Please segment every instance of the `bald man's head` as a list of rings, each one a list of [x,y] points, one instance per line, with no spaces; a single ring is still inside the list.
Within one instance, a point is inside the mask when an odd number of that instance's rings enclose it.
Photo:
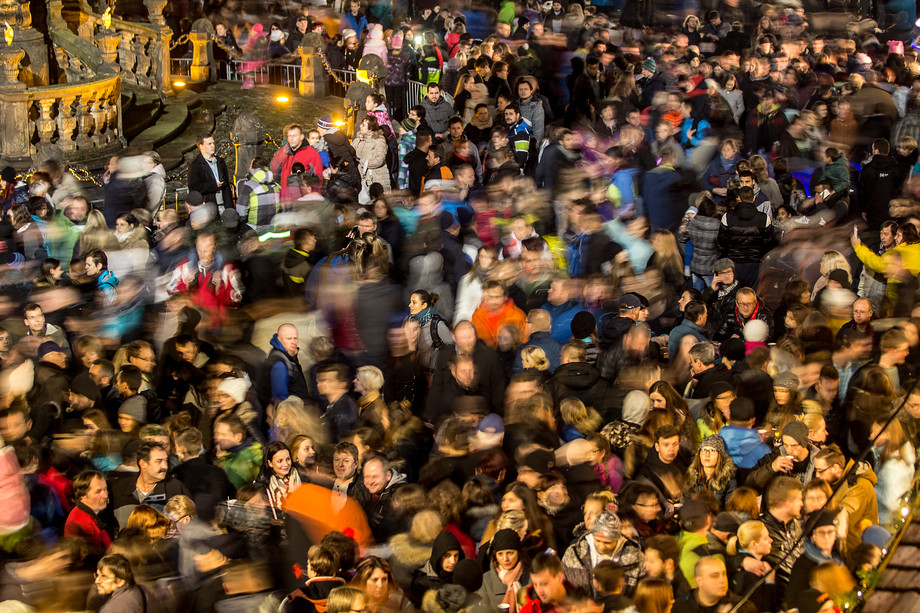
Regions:
[[[456,324],[453,333],[455,344],[458,350],[462,353],[471,353],[475,347],[476,343],[478,339],[475,327],[470,320],[465,320]]]
[[[533,332],[549,332],[551,329],[551,317],[548,311],[544,309],[533,309],[527,313],[527,321]]]
[[[276,334],[277,339],[286,352],[291,356],[295,356],[298,352],[299,336],[297,328],[291,324],[282,324],[279,328]]]

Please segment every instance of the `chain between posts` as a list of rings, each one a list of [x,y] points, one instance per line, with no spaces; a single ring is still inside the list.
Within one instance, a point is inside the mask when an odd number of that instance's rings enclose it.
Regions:
[[[340,85],[347,88],[348,84],[336,75],[328,63],[325,55],[322,51],[318,50],[317,51],[325,70],[330,77]]]
[[[99,187],[103,187],[102,183],[86,168],[81,166],[71,166],[68,167],[71,173],[78,181],[83,182],[91,181],[94,184]]]
[[[171,43],[169,49],[171,51],[180,45],[189,42],[189,34],[184,34]]]

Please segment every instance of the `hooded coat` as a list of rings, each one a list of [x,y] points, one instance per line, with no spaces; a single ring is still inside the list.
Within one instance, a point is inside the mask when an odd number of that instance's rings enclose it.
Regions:
[[[607,404],[610,399],[610,385],[606,380],[602,379],[600,371],[595,367],[583,362],[571,362],[559,366],[554,373],[553,377],[547,382],[545,388],[551,395],[557,405],[563,398],[574,397],[582,401],[586,407],[592,407],[602,415],[606,415]]]
[[[394,578],[398,586],[408,588],[411,584],[415,574],[420,571],[428,562],[432,555],[433,541],[422,542],[412,537],[410,532],[396,534],[389,542],[392,553],[389,562]]]
[[[849,460],[843,474],[849,473],[845,481],[835,495],[842,507],[848,512],[848,531],[846,539],[846,551],[851,552],[861,543],[862,530],[861,525],[862,520],[867,519],[874,524],[878,524],[878,506],[875,489],[878,483],[878,479],[869,462],[861,462],[853,469],[853,461]]]
[[[420,607],[423,598],[429,590],[436,590],[444,585],[451,583],[453,578],[453,571],[446,571],[441,564],[441,558],[450,551],[459,551],[459,561],[465,558],[461,545],[456,537],[449,531],[444,530],[439,533],[431,547],[431,554],[428,562],[414,573],[411,582],[407,595],[410,601],[416,608]]]
[[[386,165],[387,142],[380,130],[373,132],[362,132],[358,134],[353,143],[357,156],[359,169],[365,189],[368,190],[373,183],[378,183],[383,187],[385,192],[389,192],[391,187],[389,171]]]
[[[719,431],[719,435],[725,443],[726,451],[738,468],[748,470],[753,468],[761,458],[770,453],[771,449],[763,441],[759,433],[755,429],[726,425]]]
[[[383,28],[378,24],[374,24],[370,27],[368,36],[364,43],[362,57],[372,54],[377,55],[383,62],[385,66],[388,66],[388,51],[384,36]]]
[[[692,463],[687,472],[687,479],[684,487],[688,493],[692,495],[701,490],[706,489],[712,493],[720,508],[725,508],[729,498],[738,486],[735,476],[737,468],[728,455],[724,453],[721,470],[710,479],[706,478],[702,471],[697,471]]]

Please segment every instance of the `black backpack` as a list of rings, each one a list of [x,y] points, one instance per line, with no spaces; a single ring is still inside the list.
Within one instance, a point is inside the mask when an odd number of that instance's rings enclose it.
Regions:
[[[435,314],[433,315],[429,324],[430,326],[430,332],[432,343],[432,349],[439,349],[445,345],[438,332],[439,323],[443,321],[450,331],[451,328],[449,324],[439,316]]]

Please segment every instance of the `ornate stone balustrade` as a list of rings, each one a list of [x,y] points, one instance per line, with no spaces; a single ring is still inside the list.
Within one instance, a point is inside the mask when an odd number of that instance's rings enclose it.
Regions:
[[[139,88],[155,90],[165,95],[172,94],[171,80],[169,73],[169,48],[173,35],[172,30],[163,23],[162,8],[166,2],[162,0],[147,0],[150,23],[136,23],[112,17],[110,30],[103,30],[102,15],[90,11],[88,6],[84,5],[78,10],[63,8],[58,12],[57,6],[51,7],[51,23],[58,27],[66,27],[82,39],[95,42],[103,57],[103,61],[109,70],[120,71],[126,83]]]
[[[72,83],[21,89],[7,85],[0,85],[0,115],[5,119],[0,124],[0,157],[7,163],[29,160],[43,144],[56,144],[64,153],[109,146],[116,148],[123,144],[121,109],[121,74],[104,74]]]

